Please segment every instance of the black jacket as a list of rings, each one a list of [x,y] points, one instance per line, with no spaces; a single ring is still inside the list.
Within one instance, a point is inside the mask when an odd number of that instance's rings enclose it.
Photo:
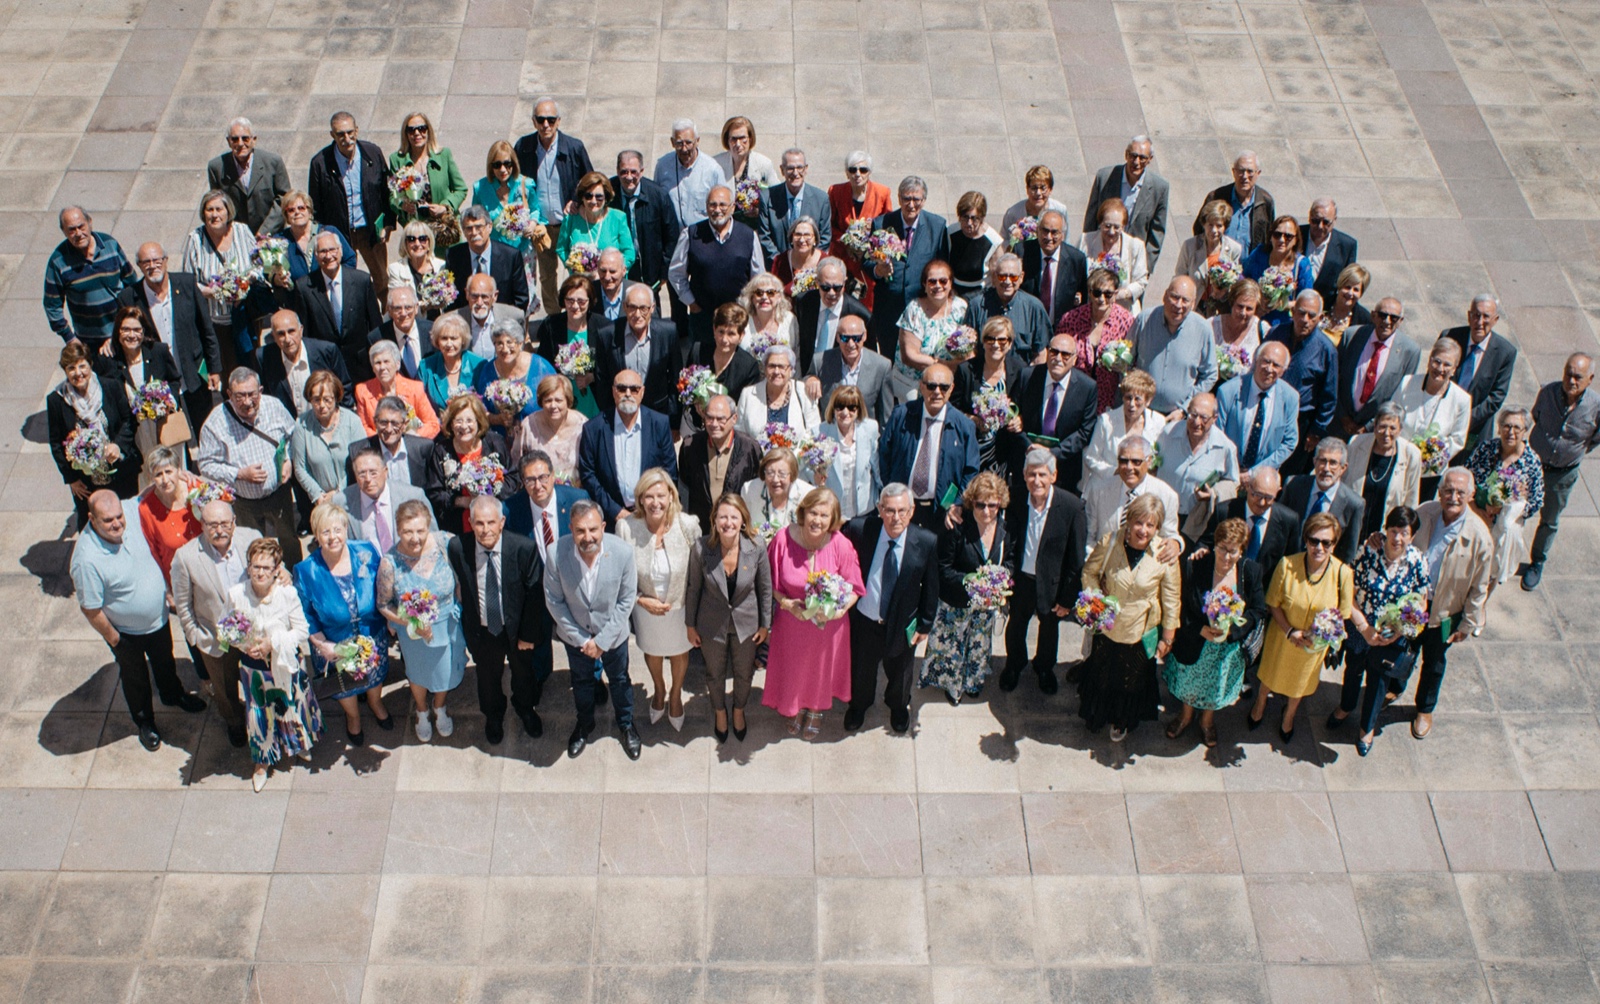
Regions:
[[[682,411],[678,395],[679,357],[676,326],[670,320],[652,317],[650,324],[650,362],[641,376],[644,382],[643,405],[668,417],[674,429]],[[596,395],[602,411],[614,410],[615,400],[609,390],[618,373],[627,368],[625,357],[628,327],[625,317],[609,324],[602,322],[594,333],[597,337],[591,342],[596,355],[596,386],[607,391]]]
[[[1268,583],[1283,557],[1300,551],[1301,520],[1297,513],[1282,502],[1275,502],[1270,510],[1260,549],[1255,561],[1260,566],[1264,581]],[[1207,548],[1214,548],[1214,535],[1216,527],[1223,521],[1230,518],[1243,519],[1249,527],[1250,517],[1246,499],[1242,496],[1228,501],[1214,511],[1201,544]]]
[[[717,381],[727,388],[728,396],[737,402],[743,389],[762,382],[764,378],[760,365],[748,351],[738,348]],[[713,362],[715,347],[709,340],[694,343],[690,350],[689,364],[706,366],[714,369]]]
[[[1039,542],[1035,565],[1036,609],[1028,612],[1042,617],[1050,614],[1053,607],[1059,605],[1070,609],[1075,602],[1081,582],[1083,561],[1087,552],[1087,519],[1084,504],[1075,493],[1055,487]],[[1006,525],[1010,534],[1010,552],[1014,557],[1015,573],[1020,575],[1027,533],[1030,504],[1026,491],[1012,495],[1014,500],[1006,515]]]
[[[550,640],[551,624],[544,593],[544,563],[532,539],[506,531],[501,538],[500,578],[504,632],[500,638],[509,645],[517,641],[534,643]],[[476,647],[489,637],[482,623],[477,577],[477,540],[468,534],[451,536],[447,548],[447,554],[459,585],[462,627],[468,643]]]
[[[353,268],[340,268],[342,293],[340,317],[335,318],[329,297],[327,278],[319,268],[296,280],[291,290],[279,292],[279,300],[299,315],[308,341],[319,340],[335,345],[343,356],[348,374],[357,381],[365,381],[373,376],[368,353],[369,334],[383,322],[372,280],[365,273]]]
[[[135,443],[136,423],[127,397],[120,382],[114,379],[96,375],[101,387],[107,439],[121,450],[123,458],[116,466],[108,484],[95,486],[112,489],[121,498],[130,498],[138,493],[137,477],[143,462]],[[73,408],[58,390],[53,390],[47,395],[46,414],[50,451],[65,484],[88,481],[86,476],[70,466],[65,453],[65,439],[80,424]]]
[[[589,156],[583,141],[559,131],[553,150],[557,159],[557,170],[561,188],[561,200],[564,205],[575,198],[577,182],[593,169]],[[536,133],[531,133],[520,137],[513,148],[519,163],[519,172],[526,177],[537,179],[539,165],[547,154]]]
[[[812,289],[794,298],[797,337],[796,352],[797,356],[796,365],[801,377],[813,375],[818,319],[822,308],[820,291]],[[871,311],[860,301],[847,292],[842,294],[840,308],[842,316],[855,316],[861,318],[870,331]]]
[[[1057,266],[1053,274],[1054,295],[1047,305],[1052,330],[1065,312],[1088,301],[1087,276],[1087,261],[1083,252],[1065,242],[1059,250]],[[1021,244],[1019,254],[1023,261],[1024,275],[1021,289],[1045,302],[1041,289],[1043,255],[1036,239],[1030,239]]]
[[[408,473],[412,487],[425,492],[430,461],[435,448],[435,440],[409,434],[405,434],[403,438],[406,449]],[[376,434],[359,443],[351,444],[350,455],[346,463],[346,474],[350,483],[355,483],[355,474],[353,468],[353,459],[356,454],[366,447],[381,452],[381,442]]]
[[[500,241],[491,239],[489,243],[490,257],[490,274],[496,284],[497,302],[513,306],[520,310],[527,311],[529,296],[523,257],[520,251]],[[450,247],[445,253],[446,268],[452,273],[458,293],[457,298],[446,310],[457,310],[466,306],[465,293],[466,283],[473,274],[470,246],[463,242]]]
[[[1047,365],[1028,367],[1021,375],[1017,391],[1011,395],[1019,410],[1024,436],[1015,437],[1024,453],[1012,460],[1011,469],[1020,476],[1026,449],[1033,443],[1029,436],[1044,436],[1058,441],[1045,444],[1057,458],[1058,472],[1057,486],[1076,493],[1081,483],[1083,453],[1091,440],[1097,419],[1097,389],[1094,379],[1075,367],[1069,375],[1066,393],[1059,405],[1054,429],[1046,430],[1042,428],[1047,389],[1051,381]]]
[[[469,510],[455,507],[454,502],[460,492],[450,485],[450,479],[444,464],[457,462],[459,458],[453,446],[453,441],[449,433],[442,433],[436,440],[429,458],[425,482],[419,486],[424,489],[434,509],[436,521],[440,528],[455,533],[464,533],[468,524],[463,515]],[[521,478],[511,461],[511,456],[500,433],[492,430],[485,435],[481,445],[481,456],[497,460],[507,474],[495,496],[503,502],[521,489]]]
[[[666,279],[668,266],[679,238],[681,224],[664,189],[648,177],[643,177],[640,183],[630,224],[635,247],[635,259],[628,272],[628,278],[654,286]],[[625,199],[619,179],[613,176],[610,181],[614,195],[609,206],[627,214]]]
[[[327,369],[339,379],[344,388],[344,396],[341,405],[346,408],[354,408],[353,390],[354,386],[345,363],[345,359],[336,346],[320,339],[307,337],[303,339],[302,351],[308,358],[311,372]],[[266,392],[280,401],[292,415],[298,416],[280,350],[270,339],[261,350],[261,384]]]
[[[939,596],[938,538],[929,530],[910,524],[900,538],[904,542],[894,590],[881,607],[887,638],[887,648],[881,658],[893,658],[905,652],[911,642],[906,633],[916,618],[915,633],[930,633],[933,627]],[[863,581],[870,573],[872,560],[883,528],[882,520],[874,513],[855,518],[844,524],[841,530],[857,551]]]
[[[1007,525],[1002,513],[998,521],[993,544],[985,550],[975,519],[970,517],[940,535],[938,543],[939,587],[940,599],[946,606],[963,609],[969,605],[970,595],[962,579],[985,564],[1000,564],[1016,573],[1016,563],[1013,550],[1009,545]]]
[[[144,368],[143,381],[158,380],[166,382],[181,406],[181,375],[171,353],[163,343],[146,344],[143,350]],[[92,365],[97,374],[111,380],[124,387],[132,386],[136,392],[140,386],[133,383],[127,366],[122,357],[120,350],[116,350],[116,355],[104,356],[96,352],[92,357]]]
[[[679,456],[679,472],[684,491],[684,511],[698,520],[702,528],[711,528],[715,499],[711,497],[709,466],[709,436],[702,430],[683,443]],[[723,490],[737,495],[745,483],[758,477],[762,453],[759,443],[745,432],[736,429]]]
[[[1171,657],[1186,665],[1192,665],[1199,660],[1205,640],[1199,632],[1210,623],[1204,613],[1204,596],[1211,590],[1215,569],[1215,555],[1213,551],[1198,559],[1185,557],[1182,574],[1181,623],[1173,642]],[[1227,640],[1237,643],[1243,642],[1268,615],[1265,600],[1265,588],[1261,568],[1256,562],[1241,558],[1236,567],[1237,593],[1245,601],[1244,623],[1231,627]]]
[[[437,351],[431,344],[431,321],[419,315],[414,320],[414,325],[417,332],[421,350],[421,359],[433,354]],[[378,327],[369,332],[367,339],[369,348],[379,341],[386,340],[398,345],[392,318],[386,318]],[[419,379],[418,373],[405,371],[402,352],[402,374],[413,379]]]
[[[567,319],[565,313],[559,312],[542,317],[531,334],[536,341],[535,352],[554,366],[560,349],[568,340]],[[598,341],[600,332],[611,325],[600,312],[591,312],[587,319],[591,345]]]
[[[198,290],[196,278],[192,273],[168,272],[167,276],[173,309],[173,357],[182,375],[183,392],[195,392],[205,386],[205,379],[199,372],[203,363],[209,373],[225,379],[218,342],[208,309]],[[149,311],[143,281],[119,291],[118,302],[120,306],[136,306]]]
[[[350,226],[350,212],[333,145],[329,144],[312,157],[308,170],[307,192],[312,202],[316,222],[335,227],[344,235],[354,238],[357,232]],[[377,145],[367,141],[357,140],[361,160],[360,195],[367,226],[362,233],[370,239],[375,238],[388,221],[384,218],[389,202],[388,180],[388,160]]]

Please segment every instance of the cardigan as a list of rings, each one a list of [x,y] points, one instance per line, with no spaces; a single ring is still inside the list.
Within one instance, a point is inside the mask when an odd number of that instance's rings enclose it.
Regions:
[[[330,443],[322,438],[321,424],[309,409],[298,417],[290,436],[290,457],[295,480],[313,503],[325,492],[341,490],[348,485],[347,462],[351,446],[364,441],[368,435],[355,412],[341,406],[337,416],[334,441]]]

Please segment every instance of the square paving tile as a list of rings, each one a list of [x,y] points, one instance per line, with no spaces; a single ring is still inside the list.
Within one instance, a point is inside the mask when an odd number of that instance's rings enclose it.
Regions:
[[[819,795],[813,799],[816,870],[817,875],[913,876],[922,874],[921,836],[915,797],[911,795],[843,794]]]
[[[1350,877],[1357,904],[1366,931],[1370,953],[1374,961],[1394,961],[1457,958],[1470,960],[1476,954],[1456,884],[1447,873],[1396,875],[1360,874]]]
[[[162,878],[159,874],[65,873],[59,876],[38,937],[37,952],[48,957],[72,956],[81,958],[99,959],[138,955],[143,948],[161,889]]]
[[[1247,884],[1263,958],[1270,963],[1357,963],[1367,961],[1367,947],[1350,882],[1347,876],[1266,875],[1249,877]]]
[[[1239,873],[1241,866],[1227,795],[1195,793],[1162,795],[1128,795],[1126,804],[1140,874],[1213,873]]]
[[[596,880],[593,876],[583,877],[528,876],[524,877],[492,877],[488,885],[483,956],[486,963],[510,966],[526,964],[588,966],[593,956],[593,932],[597,903]],[[560,923],[550,923],[551,918],[560,918]]]
[[[714,877],[708,881],[708,961],[727,965],[748,964],[813,963],[817,952],[817,898],[814,880],[807,878]]]
[[[926,891],[931,961],[936,965],[988,965],[1029,964],[1034,960],[1036,924],[1032,883],[1028,878],[929,878]]]
[[[1150,933],[1152,959],[1165,963],[1190,963],[1255,962],[1260,955],[1245,884],[1241,876],[1160,876],[1141,876],[1140,881]]]
[[[1561,905],[1558,882],[1553,875],[1503,874],[1457,875],[1456,883],[1482,959],[1572,958],[1577,954],[1577,947],[1568,928]]]
[[[402,792],[395,795],[383,869],[387,873],[482,875],[488,873],[494,839],[498,794],[433,792]]]
[[[707,841],[707,873],[714,875],[812,875],[814,868],[814,816],[812,798],[807,795],[759,794],[714,794],[710,796],[709,816],[711,820]]]
[[[1394,872],[1443,870],[1447,864],[1431,805],[1424,792],[1334,792],[1329,795],[1347,868],[1352,872]]]
[[[818,880],[818,936],[820,956],[824,962],[836,962],[927,965],[929,939],[923,882],[919,879],[879,879],[827,878]]]
[[[1243,866],[1246,873],[1327,871],[1345,871],[1345,864],[1327,795],[1320,793],[1262,793],[1231,793],[1228,798]]]
[[[601,821],[602,796],[595,794],[504,793],[500,796],[494,828],[494,846],[491,870],[496,875],[564,874],[594,875],[598,867]]]
[[[1017,795],[938,794],[921,796],[919,811],[922,829],[924,869],[927,874],[1003,875],[1028,873],[1027,847],[1020,799]]]
[[[1526,794],[1520,792],[1439,792],[1432,796],[1434,811],[1452,871],[1459,872],[1518,870],[1548,871],[1550,859]]]
[[[269,890],[270,877],[262,875],[203,874],[166,876],[150,939],[151,954],[164,958],[249,960],[255,956],[260,928]]]
[[[1034,880],[1035,952],[1041,964],[1108,965],[1143,963],[1150,959],[1150,936],[1146,927],[1146,911],[1138,880],[1131,876],[1051,876]]]
[[[1022,797],[1031,868],[1034,874],[1134,874],[1136,867],[1126,801],[1119,795],[1061,793],[1030,793]]]
[[[389,874],[381,880],[372,938],[371,961],[378,962],[443,965],[473,963],[479,958],[483,937],[487,880],[479,877]]]
[[[608,794],[604,801],[600,849],[600,871],[607,875],[704,875],[706,870],[707,824],[707,795],[678,795]]]
[[[303,963],[339,963],[364,964],[369,948],[379,889],[378,875],[300,874],[279,873],[272,876],[255,957],[264,961]]]

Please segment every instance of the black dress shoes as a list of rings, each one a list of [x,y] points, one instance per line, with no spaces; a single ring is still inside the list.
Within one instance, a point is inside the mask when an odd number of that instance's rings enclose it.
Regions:
[[[1019,671],[1014,667],[1005,667],[999,676],[998,680],[998,684],[1001,690],[1005,692],[1011,692],[1015,690],[1018,685],[1020,677]]]
[[[246,746],[247,742],[247,737],[246,730],[242,727],[229,725],[227,728],[228,739],[231,746],[235,748],[242,748]]]
[[[542,720],[536,711],[530,711],[519,715],[525,731],[531,737],[536,738],[542,736],[543,732]]]
[[[355,747],[359,747],[364,746],[364,732],[350,732],[347,724],[347,740],[350,746]]]
[[[376,719],[378,726],[385,731],[391,731],[395,728],[394,721],[393,715],[386,715],[385,717]]]
[[[906,733],[909,727],[909,710],[896,708],[890,710],[890,715],[891,727],[895,733],[900,734]]]
[[[1521,579],[1521,588],[1526,591],[1533,591],[1538,587],[1542,579],[1542,564],[1530,564],[1523,573]]]
[[[1059,683],[1054,669],[1050,668],[1038,672],[1037,676],[1040,690],[1044,695],[1053,695],[1059,692]]]
[[[580,755],[587,746],[588,732],[580,727],[575,727],[569,739],[567,746],[567,753],[570,758],[575,758]]]
[[[865,711],[851,709],[846,711],[843,721],[843,729],[848,732],[853,732],[861,728],[864,722]]]
[[[154,725],[141,722],[137,724],[139,742],[148,751],[154,752],[160,747],[162,740]]]
[[[177,701],[167,702],[162,702],[165,706],[176,707],[190,714],[203,712],[207,706],[206,702],[195,694],[185,692]]]
[[[713,731],[717,744],[724,744],[728,738],[730,732],[726,729],[718,729],[714,726]]]
[[[485,721],[485,737],[487,742],[492,745],[496,745],[503,741],[504,737],[504,727],[503,720],[497,719]]]
[[[642,743],[639,735],[635,727],[631,725],[622,730],[621,741],[627,756],[631,760],[638,761],[642,751]]]

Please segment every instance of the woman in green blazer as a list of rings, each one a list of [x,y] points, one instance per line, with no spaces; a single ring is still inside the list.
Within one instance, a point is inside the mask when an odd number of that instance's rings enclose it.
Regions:
[[[635,250],[627,217],[621,210],[607,208],[614,192],[606,176],[599,172],[589,172],[580,179],[576,188],[575,201],[577,210],[564,218],[555,251],[559,260],[566,263],[569,272],[589,272],[593,270],[575,268],[568,260],[574,249],[582,245],[589,245],[597,252],[615,248],[620,251],[624,260],[624,268],[630,268],[635,258]]]
[[[396,175],[416,164],[425,164],[427,183],[422,191],[403,196],[391,190],[390,209],[396,224],[401,227],[415,219],[430,221],[437,218],[445,208],[457,214],[468,193],[468,188],[449,150],[438,145],[434,129],[427,116],[419,112],[407,117],[403,126],[401,148],[389,156],[390,173]]]

